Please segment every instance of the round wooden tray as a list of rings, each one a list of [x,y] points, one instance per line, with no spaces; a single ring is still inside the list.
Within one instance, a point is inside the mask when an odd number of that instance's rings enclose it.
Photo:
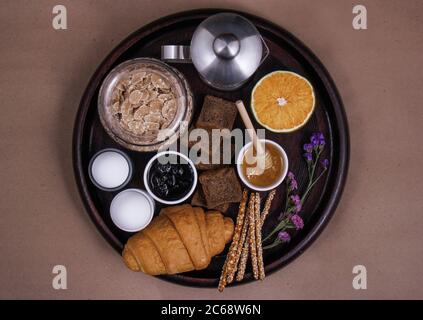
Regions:
[[[301,74],[311,82],[315,90],[316,98],[316,108],[312,117],[303,128],[293,133],[281,134],[267,132],[266,137],[278,142],[284,147],[290,160],[290,170],[295,173],[301,190],[305,186],[307,179],[307,166],[302,157],[302,146],[316,130],[323,132],[327,140],[325,155],[330,161],[330,167],[325,177],[316,185],[302,211],[305,227],[295,235],[289,244],[279,246],[264,252],[265,269],[268,274],[283,267],[304,251],[317,237],[327,224],[335,209],[340,198],[347,174],[349,155],[349,145],[348,126],[341,99],[331,78],[322,64],[311,51],[287,31],[261,18],[244,13],[238,12],[252,21],[257,27],[270,49],[270,55],[251,79],[239,90],[232,92],[220,92],[202,82],[192,64],[174,64],[175,67],[185,75],[192,88],[195,98],[194,120],[198,115],[204,96],[210,94],[234,101],[241,98],[248,107],[252,88],[255,83],[266,74],[275,70],[288,70]],[[117,192],[106,192],[98,189],[90,182],[87,170],[90,159],[98,150],[110,147],[123,149],[108,136],[100,123],[97,108],[97,97],[102,81],[111,69],[120,63],[136,57],[149,57],[160,58],[160,49],[162,44],[188,44],[195,29],[201,21],[213,14],[227,10],[208,9],[185,12],[166,17],[149,24],[130,35],[113,50],[100,65],[92,77],[81,100],[75,123],[73,141],[73,159],[76,181],[86,209],[97,228],[114,249],[120,254],[126,241],[131,235],[118,229],[111,220],[109,213],[110,202]],[[160,277],[181,284],[199,286],[215,286],[218,282],[226,254],[214,258],[208,269],[176,275]],[[143,188],[142,174],[145,164],[154,153],[141,153],[125,150],[134,162],[134,177],[126,187]],[[281,184],[272,205],[270,215],[263,228],[265,235],[274,227],[284,204],[285,184]],[[228,212],[229,216],[236,217],[237,205],[232,205]],[[244,282],[252,279],[251,270],[248,269]],[[243,128],[239,116],[234,126]],[[254,120],[252,116],[255,127],[262,128]],[[156,213],[161,209],[159,204]]]

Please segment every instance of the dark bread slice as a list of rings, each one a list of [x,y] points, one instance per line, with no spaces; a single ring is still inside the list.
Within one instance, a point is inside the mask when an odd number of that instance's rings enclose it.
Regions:
[[[237,113],[237,108],[235,103],[213,96],[207,95],[204,100],[204,102],[198,120],[197,118],[196,126],[197,128],[214,129],[225,129],[232,130]]]
[[[188,145],[191,152],[193,147],[197,149],[193,159],[195,165],[197,169],[201,170],[205,170],[216,169],[221,167],[225,165],[231,164],[234,156],[235,150],[234,144],[230,140],[232,136],[226,136],[223,134],[217,136],[219,139],[217,144],[213,144],[212,130],[208,129],[203,129],[207,131],[208,137],[208,143],[203,139],[198,138],[197,140],[192,141],[190,140]],[[230,162],[228,163],[223,163],[224,159],[224,152],[223,147],[230,143],[230,152],[229,156]],[[220,154],[219,163],[212,164],[213,156],[216,157]],[[200,151],[205,153],[201,154],[209,161],[201,162],[199,150]]]
[[[191,200],[191,205],[194,206],[206,207],[206,204],[205,199],[203,193],[201,189],[201,185],[198,185],[196,190]]]
[[[213,210],[220,211],[222,213],[226,213],[228,211],[230,204],[231,203],[226,203],[222,204],[217,206],[218,207],[212,208],[209,210]]]
[[[220,213],[224,213],[229,209],[230,203],[225,203],[214,208],[208,208],[205,199],[201,186],[200,184],[197,188],[197,189],[192,198],[191,203],[192,206],[197,206],[204,207],[210,210],[216,210],[222,212]]]
[[[224,154],[222,150],[218,150],[214,151],[217,152],[214,154],[218,155],[217,151],[218,152],[222,152],[220,154],[220,158],[219,163],[212,163],[213,161],[213,154],[209,153],[211,151],[207,152],[206,158],[207,156],[209,161],[208,163],[199,162],[195,164],[196,168],[200,170],[208,170],[220,168],[224,166],[226,166],[233,163],[233,159],[235,150],[235,148],[233,144],[231,144],[230,157],[230,163],[223,163],[224,159]]]
[[[242,191],[240,183],[236,175],[235,171],[231,166],[218,169],[210,170],[202,172],[199,177],[207,207],[215,208],[217,206],[230,202],[240,202],[242,197]]]

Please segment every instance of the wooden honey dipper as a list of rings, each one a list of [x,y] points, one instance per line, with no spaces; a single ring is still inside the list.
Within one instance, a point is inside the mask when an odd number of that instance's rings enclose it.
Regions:
[[[244,104],[242,100],[235,101],[235,103],[240,114],[242,120],[252,141],[254,147],[257,151],[257,156],[264,155],[264,168],[259,168],[263,163],[263,161],[257,161],[259,171],[254,170],[250,171],[249,175],[256,175],[260,174],[265,170],[271,168],[273,165],[273,161],[270,152],[265,148],[265,144],[259,140],[254,127],[249,116]]]

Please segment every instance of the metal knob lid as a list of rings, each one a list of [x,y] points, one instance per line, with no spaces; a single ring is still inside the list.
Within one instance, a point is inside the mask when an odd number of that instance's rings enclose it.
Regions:
[[[255,26],[248,20],[242,16],[232,13],[221,13],[212,16],[204,20],[197,28],[193,35],[191,42],[191,59],[197,70],[205,81],[214,87],[226,90],[231,90],[240,86],[255,72],[262,61],[264,49],[264,42]]]
[[[233,58],[239,53],[240,47],[240,43],[237,37],[234,35],[230,33],[224,33],[215,38],[215,39],[213,43],[213,49],[216,55],[224,59],[229,59]]]

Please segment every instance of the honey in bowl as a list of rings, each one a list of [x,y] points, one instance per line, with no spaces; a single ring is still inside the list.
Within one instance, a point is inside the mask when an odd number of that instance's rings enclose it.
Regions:
[[[247,150],[244,155],[242,162],[242,175],[246,178],[248,182],[255,186],[265,188],[270,186],[276,183],[280,179],[283,174],[285,165],[281,154],[279,150],[273,144],[265,142],[265,151],[271,159],[266,158],[266,163],[264,167],[257,170],[258,165],[257,160],[251,163],[247,161],[248,153],[252,150]],[[253,149],[253,156],[257,157],[256,156],[256,151],[257,150]],[[253,148],[252,144],[250,148]]]

